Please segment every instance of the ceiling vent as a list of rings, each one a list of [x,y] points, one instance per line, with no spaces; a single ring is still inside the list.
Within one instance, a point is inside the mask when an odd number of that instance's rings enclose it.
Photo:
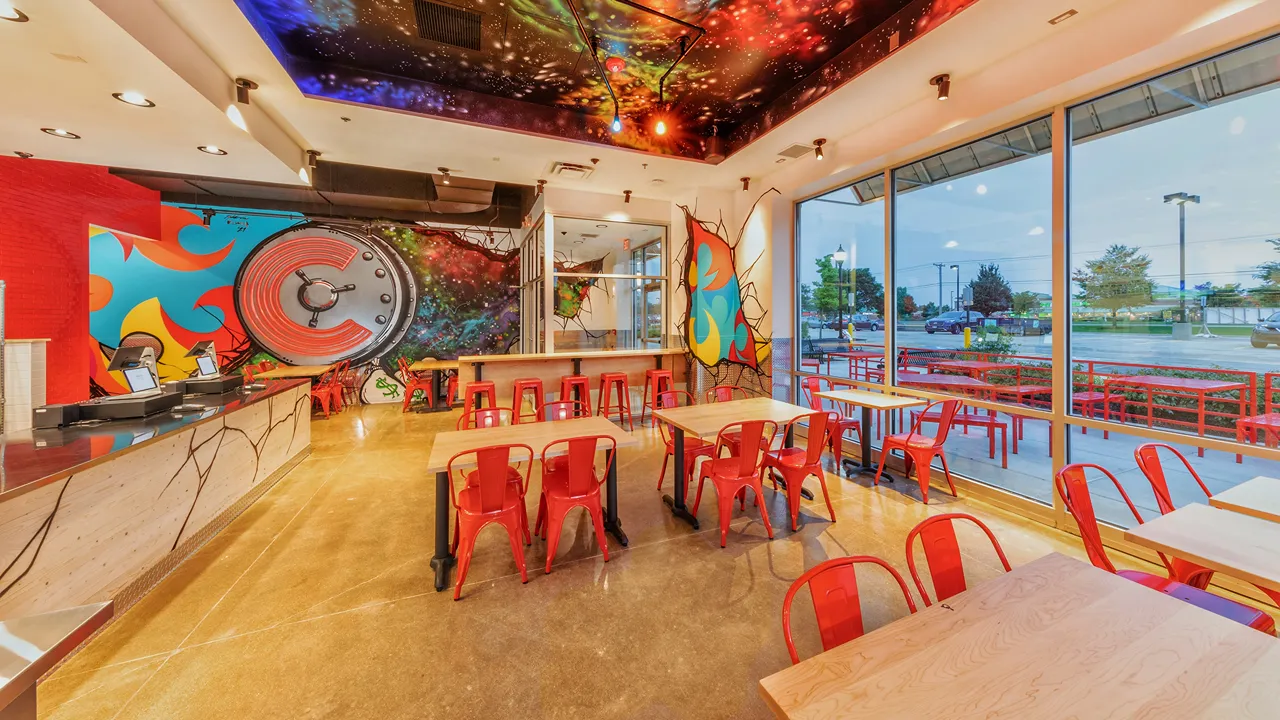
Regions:
[[[779,156],[791,159],[796,159],[804,156],[814,151],[814,145],[805,143],[798,143],[790,146],[778,153]]]
[[[475,51],[480,51],[482,14],[456,6],[424,0],[414,0],[415,14],[420,38]]]
[[[555,162],[552,166],[550,175],[569,180],[584,180],[590,177],[594,171],[593,167],[574,163],[560,162]]]

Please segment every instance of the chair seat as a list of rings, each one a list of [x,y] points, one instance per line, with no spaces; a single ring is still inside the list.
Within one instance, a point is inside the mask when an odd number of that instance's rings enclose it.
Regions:
[[[469,485],[457,492],[457,499],[459,512],[475,515],[493,515],[508,511],[512,508],[522,505],[521,488],[519,482],[507,482],[502,507],[486,513],[481,511],[481,504],[480,487],[476,485]]]
[[[732,456],[717,458],[711,458],[703,462],[701,473],[709,475],[714,478],[716,477],[730,479],[737,478],[741,464],[740,457]]]
[[[1275,621],[1269,614],[1242,604],[1170,579],[1138,571],[1123,570],[1116,572],[1119,576],[1230,620],[1270,634],[1275,633]]]
[[[557,498],[588,498],[600,496],[600,485],[594,481],[585,493],[575,494],[570,491],[569,484],[568,466],[566,461],[561,471],[551,470],[544,472],[542,479],[542,493]],[[567,459],[567,455],[562,457]]]
[[[686,453],[702,451],[710,452],[714,447],[714,443],[709,443],[696,437],[684,436],[684,449]],[[666,449],[668,454],[674,454],[674,440],[670,440],[666,442]]]
[[[765,455],[765,464],[769,465],[793,468],[805,467],[808,450],[804,448],[793,447],[767,451]]]
[[[934,438],[921,435],[919,434],[901,433],[887,436],[883,439],[886,444],[892,444],[899,447],[907,447],[923,449],[927,449],[935,447],[936,442]]]

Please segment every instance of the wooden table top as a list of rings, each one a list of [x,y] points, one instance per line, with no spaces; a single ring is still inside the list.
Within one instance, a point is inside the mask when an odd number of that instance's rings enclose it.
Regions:
[[[99,603],[57,610],[31,616],[12,618],[0,622],[0,714],[10,716],[3,712],[18,697],[110,619],[114,612],[113,600]],[[14,713],[13,717],[25,716]]]
[[[437,370],[457,370],[459,367],[459,361],[455,360],[424,360],[417,361],[409,366],[410,372],[423,372]]]
[[[613,351],[601,350],[546,353],[502,354],[476,356],[463,356],[458,358],[458,363],[486,363],[544,361],[570,361],[574,359],[582,359],[667,356],[686,353],[683,348],[657,348],[642,350],[617,350]]]
[[[813,409],[762,397],[694,405],[675,408],[658,409],[654,413],[657,418],[698,437],[715,437],[722,428],[731,423],[758,420],[770,420],[782,425],[800,416],[814,413]]]
[[[817,397],[838,402],[843,402],[869,408],[886,410],[917,406],[927,404],[926,400],[920,398],[890,395],[859,390],[839,390],[814,393]]]
[[[1159,516],[1125,531],[1125,538],[1129,541],[1209,568],[1268,589],[1280,592],[1280,523],[1249,516],[1200,504],[1190,504],[1165,515]]]
[[[638,437],[621,429],[603,417],[595,416],[550,422],[535,422],[504,426],[438,433],[434,438],[428,462],[428,472],[441,472],[446,470],[450,458],[460,452],[494,445],[511,444],[526,444],[533,448],[535,454],[540,453],[545,446],[553,441],[588,435],[607,435],[615,439],[619,448],[638,445],[640,441]],[[474,466],[474,455],[472,461],[455,463],[455,470]],[[568,448],[563,447],[547,455],[551,457],[565,454]]]
[[[1251,629],[1065,556],[1053,553],[953,597],[761,680],[760,694],[778,717],[794,720],[933,718],[1043,719],[1156,717],[1185,719],[1274,717],[1280,684],[1280,641]]]
[[[1263,476],[1259,476],[1209,498],[1209,504],[1215,507],[1280,523],[1280,479]]]
[[[336,363],[327,365],[313,365],[283,366],[264,372],[254,374],[255,380],[270,379],[303,378],[317,378],[335,367]]]

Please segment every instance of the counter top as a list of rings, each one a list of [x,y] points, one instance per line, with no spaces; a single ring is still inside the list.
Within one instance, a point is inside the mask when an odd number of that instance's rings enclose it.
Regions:
[[[547,360],[561,360],[633,357],[647,357],[683,354],[687,351],[682,348],[656,348],[641,350],[601,350],[575,351],[548,353],[532,353],[477,356],[460,356],[456,362],[463,363],[490,363]]]
[[[19,495],[151,443],[165,436],[185,430],[262,401],[311,381],[305,379],[267,380],[263,389],[249,392],[235,391],[221,395],[198,395],[185,397],[184,403],[207,406],[205,411],[181,413],[163,412],[149,417],[54,429],[33,429],[14,432],[0,437],[0,503]]]
[[[2,342],[6,344],[22,344],[45,343],[51,342],[49,338],[3,338]]]

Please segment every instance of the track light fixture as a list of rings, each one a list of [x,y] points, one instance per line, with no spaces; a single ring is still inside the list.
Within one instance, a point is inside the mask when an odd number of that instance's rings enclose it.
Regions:
[[[216,214],[215,210],[206,208],[202,210],[202,225],[205,227],[210,227],[211,221]]]
[[[254,81],[243,78],[236,78],[234,82],[236,87],[236,99],[239,104],[250,104],[250,91],[258,89],[259,85]]]
[[[941,74],[934,77],[930,80],[930,84],[938,88],[937,100],[942,101],[949,99],[950,83],[950,78],[949,74]]]
[[[545,189],[547,182],[544,178],[537,180],[537,185],[535,197],[542,195]]]
[[[704,158],[708,163],[717,164],[725,160],[726,156],[723,139],[718,136],[718,126],[713,123],[712,132],[712,136],[706,139]]]
[[[445,167],[439,167],[438,170],[442,177],[442,184],[449,185],[451,181],[449,168]]]
[[[742,183],[742,189],[745,191],[749,190],[750,177],[743,177],[739,179]]]
[[[631,201],[632,190],[624,190],[624,203],[629,204]]]
[[[20,158],[25,159],[29,159],[35,156],[31,153],[20,151],[14,151],[14,154]]]
[[[816,160],[824,160],[824,155],[823,147],[827,141],[825,138],[820,138],[813,141]]]
[[[307,158],[307,166],[314,171],[318,166],[318,159],[321,155],[320,151],[310,150],[306,150]]]

